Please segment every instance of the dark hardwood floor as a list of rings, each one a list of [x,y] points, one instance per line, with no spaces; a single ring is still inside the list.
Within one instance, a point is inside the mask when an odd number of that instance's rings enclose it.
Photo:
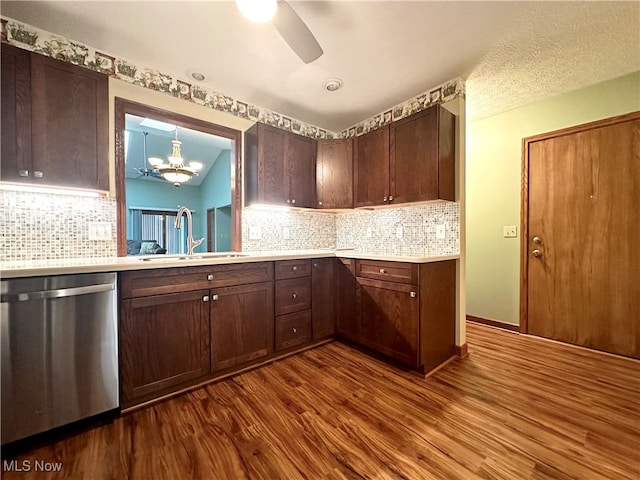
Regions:
[[[308,351],[137,412],[81,434],[40,447],[17,458],[21,460],[62,462],[62,471],[56,474],[4,472],[3,479],[77,478],[82,479],[400,479],[640,479],[640,362],[474,324],[468,324],[469,358],[452,362],[427,380],[396,369],[336,342]]]

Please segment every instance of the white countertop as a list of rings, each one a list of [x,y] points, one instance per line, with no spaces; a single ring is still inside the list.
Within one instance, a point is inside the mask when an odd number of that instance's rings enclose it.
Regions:
[[[321,249],[319,250],[304,250],[261,252],[229,252],[227,253],[242,255],[237,257],[228,257],[223,253],[210,253],[194,254],[191,258],[184,255],[156,255],[121,257],[86,258],[68,259],[11,261],[0,263],[0,277],[7,278],[105,272],[211,265],[313,258],[336,257],[417,263],[422,263],[458,259],[459,255],[436,256],[426,257],[389,255],[358,253],[353,250],[337,250]]]

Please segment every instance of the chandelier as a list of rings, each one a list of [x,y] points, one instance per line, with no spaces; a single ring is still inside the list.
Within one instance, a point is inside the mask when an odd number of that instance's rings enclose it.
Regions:
[[[167,162],[157,157],[149,157],[147,161],[154,167],[154,171],[176,187],[178,187],[183,183],[187,182],[202,169],[203,165],[199,162],[192,161],[186,164],[181,154],[181,141],[178,140],[178,129],[176,126],[175,131],[175,139],[171,141],[173,146],[171,156],[169,156]]]

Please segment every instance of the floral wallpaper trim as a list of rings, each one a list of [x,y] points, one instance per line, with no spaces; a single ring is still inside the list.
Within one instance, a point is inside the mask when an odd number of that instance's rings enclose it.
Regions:
[[[316,139],[335,138],[335,133],[253,104],[240,101],[221,93],[211,91],[201,86],[188,83],[154,69],[136,65],[124,59],[98,51],[96,49],[6,17],[0,17],[1,26],[0,37],[1,41],[15,46],[103,73],[123,81],[168,94],[181,99],[242,118],[266,124]]]
[[[459,97],[464,97],[464,81],[458,77],[417,95],[387,110],[369,118],[349,128],[344,130],[338,134],[338,138],[346,138],[358,136],[381,127],[389,123],[400,119],[421,111],[434,105],[447,102]]]

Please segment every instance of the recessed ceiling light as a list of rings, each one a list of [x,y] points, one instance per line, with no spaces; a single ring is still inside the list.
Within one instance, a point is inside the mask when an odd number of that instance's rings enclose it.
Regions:
[[[191,75],[192,78],[197,81],[200,82],[205,80],[205,75],[199,72],[192,72]]]
[[[326,90],[330,92],[332,92],[336,91],[342,87],[343,83],[342,79],[336,78],[332,78],[327,80],[326,80],[323,85]]]

